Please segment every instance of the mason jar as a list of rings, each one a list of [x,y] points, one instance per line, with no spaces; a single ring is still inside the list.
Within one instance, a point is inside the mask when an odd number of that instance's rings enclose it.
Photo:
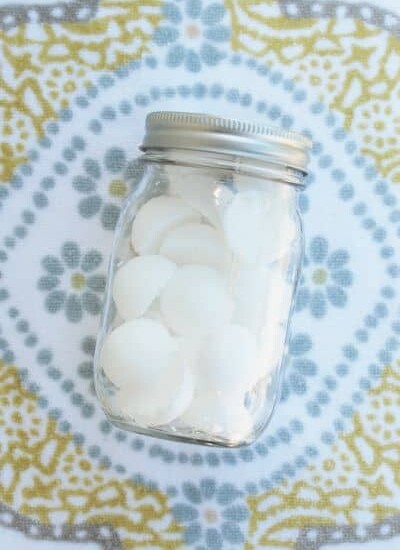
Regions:
[[[251,443],[266,427],[279,398],[289,322],[302,259],[303,235],[297,204],[297,194],[304,184],[310,143],[305,136],[259,124],[200,114],[173,112],[154,112],[147,116],[141,155],[129,185],[131,191],[121,211],[111,254],[103,313],[95,354],[95,381],[98,397],[109,420],[120,428],[168,439],[232,447]]]

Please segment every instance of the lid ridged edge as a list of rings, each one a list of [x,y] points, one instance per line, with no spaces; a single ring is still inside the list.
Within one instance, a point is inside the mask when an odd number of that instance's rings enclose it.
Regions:
[[[148,114],[146,120],[146,128],[149,130],[154,127],[157,123],[170,125],[181,126],[194,125],[200,129],[211,128],[215,131],[226,132],[232,134],[250,135],[270,138],[296,147],[308,149],[312,146],[311,140],[305,136],[296,132],[281,129],[269,126],[261,123],[234,119],[199,113],[191,113],[168,111],[159,111]]]

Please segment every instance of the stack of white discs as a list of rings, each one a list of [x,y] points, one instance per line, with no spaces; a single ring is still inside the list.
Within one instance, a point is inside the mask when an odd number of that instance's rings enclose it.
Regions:
[[[276,290],[269,287],[271,280],[277,280],[268,266],[285,251],[275,237],[275,225],[285,213],[274,194],[245,189],[235,192],[223,186],[219,193],[213,193],[212,181],[184,181],[171,169],[171,194],[152,198],[139,209],[132,226],[132,247],[136,255],[118,269],[113,282],[113,298],[119,315],[124,321],[106,337],[99,358],[104,372],[117,389],[115,405],[122,414],[141,424],[152,426],[164,425],[176,420],[195,431],[239,441],[245,439],[252,431],[253,421],[245,405],[245,394],[268,374],[268,365],[263,364],[264,348],[259,338],[265,329],[265,309],[269,300],[268,295]],[[269,219],[267,211],[274,211]]]

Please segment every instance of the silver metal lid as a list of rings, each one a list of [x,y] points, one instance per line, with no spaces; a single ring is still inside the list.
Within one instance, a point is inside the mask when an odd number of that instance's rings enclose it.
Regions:
[[[309,158],[308,151],[312,144],[308,138],[297,133],[267,126],[261,123],[224,118],[206,114],[179,112],[160,111],[148,114],[146,120],[146,133],[140,149],[144,151],[151,149],[180,149],[216,152],[232,155],[250,157],[261,161],[274,163],[298,170],[305,174]]]

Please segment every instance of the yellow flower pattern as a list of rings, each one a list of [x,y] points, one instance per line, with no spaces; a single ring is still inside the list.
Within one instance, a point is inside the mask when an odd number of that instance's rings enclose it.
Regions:
[[[299,480],[285,483],[274,489],[248,499],[250,514],[248,548],[294,548],[300,530],[306,526],[318,527],[357,524],[361,518],[363,523],[373,524],[400,513],[400,504],[397,497],[400,486],[399,460],[400,456],[400,430],[395,421],[400,405],[400,362],[394,367],[386,368],[378,385],[369,391],[368,402],[363,408],[367,413],[356,412],[353,417],[351,429],[340,436],[322,461],[309,466]]]
[[[74,444],[71,436],[59,433],[55,421],[42,416],[37,406],[37,398],[22,387],[15,367],[0,361],[0,428],[3,434],[0,452],[0,500],[14,510],[45,525],[73,525],[77,523],[88,525],[107,525],[117,530],[124,549],[152,547],[169,549],[181,547],[181,529],[174,520],[170,511],[167,496],[161,492],[119,477],[115,477],[102,467],[95,465],[82,448]]]
[[[400,119],[392,110],[400,95],[400,45],[398,40],[387,32],[355,20],[349,20],[345,25],[342,21],[321,19],[287,19],[280,14],[278,2],[271,0],[225,0],[231,17],[233,49],[263,60],[271,67],[277,62],[286,66],[290,76],[296,81],[313,87],[318,98],[343,115],[344,125],[360,137],[363,144],[362,152],[373,159],[379,171],[394,182],[400,181],[398,157],[400,150]],[[96,72],[115,68],[149,51],[152,31],[161,19],[159,0],[137,0],[121,1],[107,0],[102,3],[97,17],[83,26],[78,23],[65,23],[57,25],[42,24],[40,40],[27,24],[2,33],[0,42],[3,62],[7,68],[3,73],[11,76],[0,79],[3,142],[0,143],[0,180],[10,180],[16,166],[26,160],[26,143],[31,136],[37,138],[42,135],[45,121],[54,118],[59,109],[68,106],[72,95],[80,88],[90,85]],[[347,47],[350,39],[352,48]]]
[[[140,57],[149,50],[149,44],[153,30],[161,18],[159,0],[130,0],[124,1],[104,0],[96,17],[83,25],[79,23],[42,24],[38,33],[37,25],[26,24],[0,33],[0,57],[2,61],[2,74],[0,80],[0,180],[6,181],[10,179],[16,167],[26,161],[28,145],[43,135],[45,122],[55,118],[60,109],[68,107],[72,96],[79,90],[89,86],[100,71],[110,70]]]
[[[343,116],[343,125],[357,137],[362,145],[361,152],[373,160],[379,172],[396,183],[400,182],[400,119],[393,106],[397,105],[400,97],[400,41],[386,31],[354,19],[288,19],[280,14],[278,2],[272,0],[225,0],[231,14],[232,26],[232,47],[237,51],[244,52],[263,61],[269,66],[284,65],[288,76],[308,88],[314,89],[315,97]]]

